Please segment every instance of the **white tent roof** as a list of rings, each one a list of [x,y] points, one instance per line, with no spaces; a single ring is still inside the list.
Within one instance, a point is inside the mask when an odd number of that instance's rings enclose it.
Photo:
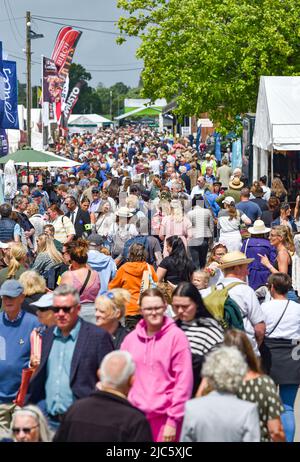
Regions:
[[[71,125],[76,125],[80,126],[85,125],[96,125],[104,123],[111,123],[111,121],[97,114],[71,114],[69,118],[69,122],[67,122]]]
[[[300,150],[300,77],[287,77],[273,76],[267,77],[263,76],[260,79],[259,91],[256,112],[256,118],[253,139],[253,145],[264,150],[272,150],[272,148],[278,150]]]

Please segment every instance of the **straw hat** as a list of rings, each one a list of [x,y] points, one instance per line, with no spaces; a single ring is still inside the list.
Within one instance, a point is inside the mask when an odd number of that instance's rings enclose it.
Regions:
[[[247,258],[245,254],[239,251],[233,251],[224,255],[221,259],[219,267],[222,269],[228,268],[240,265],[246,265],[254,261],[254,258]]]
[[[118,216],[124,218],[129,218],[133,216],[133,214],[129,208],[125,207],[121,207],[114,213]]]
[[[270,232],[271,229],[266,227],[263,221],[261,220],[256,220],[254,223],[253,227],[249,227],[248,230],[250,233],[251,234],[264,234]]]
[[[241,182],[240,178],[236,177],[234,178],[233,179],[233,180],[229,182],[229,186],[232,190],[233,189],[239,190],[243,188],[244,184],[245,183]]]

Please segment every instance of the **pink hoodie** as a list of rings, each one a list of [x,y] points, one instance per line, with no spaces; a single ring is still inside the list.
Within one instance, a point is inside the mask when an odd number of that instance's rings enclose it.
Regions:
[[[147,336],[145,320],[141,320],[134,331],[127,335],[122,344],[120,349],[130,352],[136,364],[135,380],[129,394],[129,401],[146,414],[148,418],[165,415],[169,416],[166,425],[176,426],[183,419],[185,402],[190,399],[193,385],[192,358],[189,343],[185,334],[170,318],[165,317],[161,330],[151,337]]]

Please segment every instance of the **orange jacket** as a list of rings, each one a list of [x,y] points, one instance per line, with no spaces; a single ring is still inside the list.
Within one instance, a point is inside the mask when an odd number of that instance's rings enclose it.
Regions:
[[[140,314],[140,309],[138,304],[140,293],[141,283],[144,271],[148,269],[147,262],[128,262],[123,265],[120,268],[117,272],[115,277],[109,284],[109,289],[118,288],[122,288],[127,290],[130,292],[131,296],[130,300],[126,307],[126,316],[132,316]],[[152,265],[148,265],[151,269],[153,281],[157,282],[158,278]]]

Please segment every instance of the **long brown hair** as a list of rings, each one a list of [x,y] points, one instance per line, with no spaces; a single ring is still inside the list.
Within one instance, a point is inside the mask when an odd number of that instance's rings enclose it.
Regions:
[[[20,268],[23,262],[25,261],[27,253],[27,249],[21,243],[17,243],[12,246],[10,252],[10,258],[8,266],[8,270],[7,279],[15,278],[15,276],[17,272]]]
[[[248,366],[249,370],[260,374],[262,373],[260,365],[258,360],[255,354],[250,341],[245,333],[239,330],[233,329],[229,329],[231,330],[227,330],[224,336],[224,345],[229,346],[233,346],[237,347],[244,357]]]
[[[275,177],[272,182],[271,188],[271,192],[277,197],[280,198],[281,195],[287,195],[287,192],[280,178]]]

